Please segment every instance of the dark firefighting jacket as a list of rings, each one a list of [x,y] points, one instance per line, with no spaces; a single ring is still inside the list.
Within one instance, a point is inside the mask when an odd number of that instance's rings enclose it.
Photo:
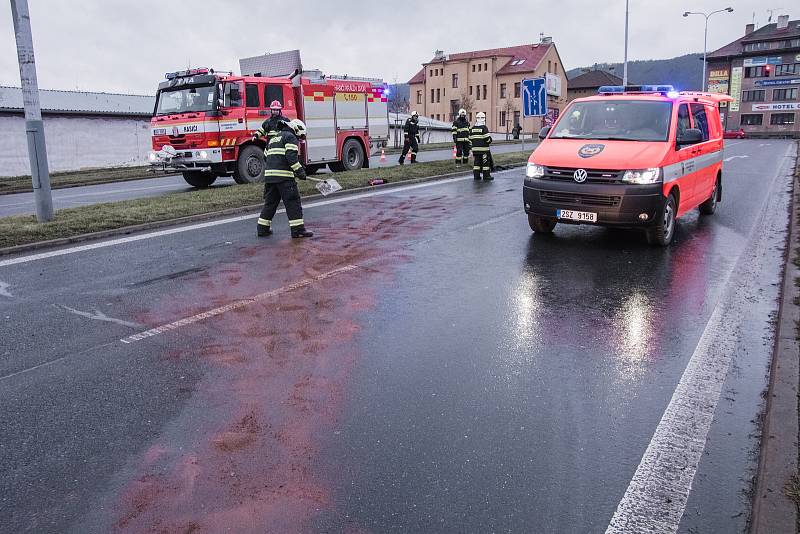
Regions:
[[[267,141],[281,130],[283,124],[288,124],[291,120],[282,115],[273,116],[263,122],[261,127],[256,132],[257,136],[266,138]]]
[[[486,125],[476,125],[471,128],[469,139],[471,143],[473,152],[477,153],[480,152],[488,152],[492,139],[491,135]]]
[[[410,117],[405,123],[403,129],[405,137],[410,139],[415,138],[419,141],[419,126],[418,122],[412,121]]]
[[[465,142],[469,141],[470,133],[470,126],[469,122],[466,117],[458,116],[453,123],[452,128],[452,133],[454,142]]]
[[[286,126],[271,137],[265,151],[265,170],[264,174],[266,183],[276,183],[293,180],[297,178],[305,179],[305,172],[298,158],[299,147],[297,138],[291,128]]]

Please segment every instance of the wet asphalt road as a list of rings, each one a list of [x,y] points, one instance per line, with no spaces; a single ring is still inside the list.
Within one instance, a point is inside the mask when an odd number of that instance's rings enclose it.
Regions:
[[[99,203],[160,196],[170,193],[193,191],[179,174],[139,180],[52,190],[54,209],[68,208]],[[15,215],[33,214],[35,210],[33,193],[14,193],[16,194],[0,195],[0,217]],[[452,158],[452,149],[434,150],[420,152],[419,161],[432,161]],[[380,155],[370,158],[372,168],[383,166],[397,166],[399,154],[386,154],[386,163],[380,164]],[[521,144],[499,144],[492,148],[496,154],[521,150]],[[217,179],[212,187],[224,187],[236,185],[231,177]],[[532,145],[528,142],[525,149],[530,149]],[[330,172],[324,168],[323,173]]]
[[[257,241],[251,219],[0,267],[0,318],[3,322],[0,373],[0,532],[221,532],[603,532],[620,502],[686,366],[701,341],[735,332],[730,364],[679,532],[739,532],[746,526],[759,437],[758,423],[771,350],[794,149],[792,141],[729,141],[726,166],[723,202],[713,217],[690,213],[681,220],[671,248],[649,248],[640,233],[560,225],[553,237],[532,236],[521,208],[521,170],[498,173],[495,183],[475,183],[468,178],[307,206],[305,218],[319,236],[300,243],[288,239],[284,216],[278,216],[276,236]],[[726,332],[707,328],[722,309]]]

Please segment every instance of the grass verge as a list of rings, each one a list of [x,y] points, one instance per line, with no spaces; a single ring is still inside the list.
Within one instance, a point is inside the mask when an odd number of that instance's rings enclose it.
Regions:
[[[0,248],[26,244],[55,239],[72,237],[83,234],[163,221],[255,205],[262,203],[263,184],[251,184],[222,187],[179,193],[172,193],[163,196],[92,205],[58,210],[53,221],[41,224],[37,223],[34,216],[16,216],[0,218]],[[374,169],[366,169],[336,174],[335,179],[346,189],[365,187],[371,179],[382,178],[392,183],[452,173],[456,171],[470,172],[471,166],[456,167],[451,160]],[[517,165],[526,162],[530,153],[528,150],[494,155],[496,165]],[[299,181],[301,195],[306,196],[318,193],[312,181]]]
[[[136,180],[158,176],[162,176],[176,173],[151,172],[148,167],[137,166],[139,167],[129,167],[93,169],[78,171],[51,173],[50,178],[52,189],[58,189],[78,186],[102,184],[115,182]],[[32,191],[32,182],[30,176],[16,176],[14,177],[0,177],[0,194],[6,194]]]
[[[442,143],[434,143],[422,144],[419,146],[420,152],[431,150],[453,149],[454,143],[450,142],[444,142]],[[492,144],[494,145],[513,144],[522,144],[522,140],[517,140],[509,139],[508,141],[504,140],[494,140]],[[402,150],[402,148],[388,148],[384,149],[386,154],[399,154]],[[536,141],[533,139],[525,138],[526,150],[529,145],[532,149]]]

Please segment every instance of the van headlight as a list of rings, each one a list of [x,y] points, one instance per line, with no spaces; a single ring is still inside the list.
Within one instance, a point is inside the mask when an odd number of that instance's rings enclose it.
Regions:
[[[647,168],[649,169],[632,170],[628,170],[623,174],[622,181],[627,183],[638,184],[653,184],[661,182],[662,174],[660,168]]]
[[[540,178],[544,176],[545,172],[545,167],[534,163],[528,163],[526,170],[526,178]]]

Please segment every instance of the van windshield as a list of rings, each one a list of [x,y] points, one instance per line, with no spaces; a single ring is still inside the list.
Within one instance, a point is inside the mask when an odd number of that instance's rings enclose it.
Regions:
[[[187,87],[163,90],[158,93],[156,109],[156,115],[178,114],[179,113],[209,111],[213,110],[214,98],[214,85],[204,86]]]
[[[651,142],[662,142],[668,140],[672,103],[663,101],[629,100],[598,100],[573,103],[559,120],[549,138],[554,139],[621,140]]]

